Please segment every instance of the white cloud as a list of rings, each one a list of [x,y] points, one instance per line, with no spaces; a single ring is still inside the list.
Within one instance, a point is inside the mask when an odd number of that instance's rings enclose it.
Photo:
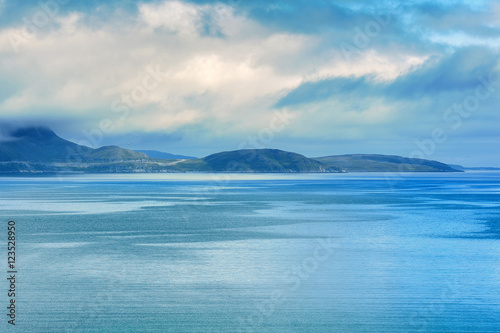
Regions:
[[[56,22],[60,25],[60,29],[63,33],[68,34],[75,33],[77,30],[79,22],[82,17],[82,15],[78,13],[72,13],[68,15],[61,17],[57,17],[55,18]]]
[[[374,50],[368,50],[354,60],[348,60],[332,54],[332,61],[326,62],[315,72],[306,77],[307,81],[315,81],[338,77],[359,77],[367,75],[373,76],[378,81],[391,81],[402,75],[412,71],[415,67],[424,63],[429,58],[426,56],[417,56],[409,54],[382,54]]]
[[[19,46],[19,53],[13,52],[9,39],[12,32],[21,33],[22,28],[0,30],[0,75],[19,89],[0,102],[2,116],[33,116],[50,110],[50,116],[72,117],[84,120],[95,126],[104,118],[118,119],[118,115],[111,110],[114,101],[133,94],[140,88],[148,74],[147,68],[158,66],[164,72],[159,85],[134,102],[127,119],[114,123],[115,132],[176,130],[185,126],[201,124],[217,134],[253,132],[267,125],[272,116],[273,105],[287,92],[304,82],[332,77],[373,74],[383,80],[391,80],[421,63],[426,58],[404,54],[386,55],[367,50],[361,57],[362,61],[350,63],[343,61],[339,51],[332,51],[331,57],[311,57],[311,53],[320,47],[322,40],[317,36],[272,31],[225,5],[198,5],[168,0],[160,4],[140,4],[138,20],[130,19],[131,24],[118,27],[109,23],[97,28],[86,25],[87,20],[80,14],[71,14],[56,18],[59,28],[37,34]],[[309,118],[311,126],[325,127],[324,118]]]
[[[201,18],[207,7],[197,7],[197,6],[177,1],[169,1],[159,5],[142,5],[140,8],[141,17],[148,26],[154,29],[162,27],[171,32],[178,33],[182,35],[187,35],[196,36],[201,26]]]

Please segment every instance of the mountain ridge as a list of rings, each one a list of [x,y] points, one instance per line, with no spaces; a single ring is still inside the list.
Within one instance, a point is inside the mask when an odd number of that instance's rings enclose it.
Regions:
[[[215,153],[199,159],[164,159],[154,158],[140,151],[131,150],[112,145],[95,148],[79,145],[60,137],[49,128],[40,126],[20,128],[11,131],[8,137],[0,141],[0,174],[73,172],[82,173],[123,173],[142,172],[146,173],[167,172],[212,172],[265,173],[331,173],[361,171],[422,172],[461,172],[442,162],[420,159],[413,159],[392,155],[366,154],[334,155],[315,158],[309,158],[301,154],[275,149],[245,149]],[[171,154],[154,151],[160,153],[162,157],[173,155]],[[183,155],[174,156],[189,157]]]

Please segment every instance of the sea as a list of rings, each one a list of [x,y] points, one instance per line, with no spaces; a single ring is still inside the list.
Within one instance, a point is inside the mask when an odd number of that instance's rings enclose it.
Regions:
[[[0,332],[389,332],[500,332],[500,172],[397,174],[369,173],[328,174],[107,174],[34,177],[0,177],[0,275]],[[7,250],[8,226],[15,225],[15,265],[9,268]],[[15,296],[9,296],[11,274],[15,276]],[[9,314],[12,298],[15,302],[15,326]]]

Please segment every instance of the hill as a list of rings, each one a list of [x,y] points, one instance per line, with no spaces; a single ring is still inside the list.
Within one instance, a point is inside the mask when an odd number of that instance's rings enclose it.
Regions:
[[[186,161],[176,164],[179,169],[191,169],[195,168],[199,171],[224,172],[240,172],[285,173],[292,173],[309,172],[313,173],[320,172],[343,172],[340,168],[329,166],[317,161],[308,158],[302,155],[275,149],[246,149],[242,150],[223,152],[210,155],[200,160]]]
[[[136,150],[136,152],[144,153],[145,154],[150,157],[154,159],[179,160],[182,159],[199,159],[196,157],[181,155],[172,154],[154,150]]]
[[[149,156],[143,153],[121,148],[117,146],[106,146],[92,150],[83,156],[85,160],[93,162],[132,161],[147,161],[152,159]]]
[[[449,166],[458,171],[465,171],[466,169],[466,168],[460,165],[452,164],[448,164]]]
[[[339,167],[349,172],[462,172],[462,171],[440,162],[425,159],[407,158],[399,156],[389,155],[363,154],[354,154],[350,155],[338,155],[315,158],[315,160],[324,163],[325,165]]]

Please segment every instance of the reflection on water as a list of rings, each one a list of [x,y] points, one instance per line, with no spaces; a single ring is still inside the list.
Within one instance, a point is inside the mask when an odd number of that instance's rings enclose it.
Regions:
[[[0,212],[3,221],[15,219],[18,227],[18,330],[25,332],[500,332],[500,173],[464,173],[412,175],[390,183],[383,174],[284,175],[98,175],[57,178],[0,178],[2,185]]]

